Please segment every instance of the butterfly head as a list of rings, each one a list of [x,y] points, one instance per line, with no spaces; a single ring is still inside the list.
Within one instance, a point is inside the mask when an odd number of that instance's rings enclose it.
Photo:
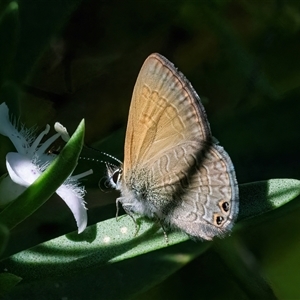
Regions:
[[[120,187],[123,170],[122,165],[121,166],[117,166],[106,162],[106,164],[108,180],[112,188],[117,189],[115,190],[120,190]]]

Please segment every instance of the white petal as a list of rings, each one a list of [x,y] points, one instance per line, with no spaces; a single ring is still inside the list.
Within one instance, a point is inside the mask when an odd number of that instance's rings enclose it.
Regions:
[[[22,194],[26,187],[20,185],[13,182],[9,176],[3,178],[0,183],[0,206],[3,206],[14,200],[21,194]]]
[[[46,129],[42,131],[34,141],[31,145],[29,149],[28,150],[28,156],[33,156],[33,155],[37,149],[43,137],[49,133],[50,128],[51,127],[47,124],[45,128]]]
[[[68,133],[66,128],[61,124],[58,122],[57,121],[54,125],[54,129],[59,133],[60,133],[62,139],[66,142],[68,142],[70,139],[70,137]]]
[[[71,176],[72,180],[78,180],[89,175],[93,174],[93,170],[91,169],[89,170],[84,172],[76,175],[73,175]]]
[[[2,103],[0,106],[0,134],[7,136],[7,130],[8,132],[11,125],[12,127],[12,125],[9,119],[9,111],[7,106],[6,103]]]
[[[66,185],[61,185],[56,191],[56,192],[65,202],[68,206],[72,212],[76,221],[78,229],[78,233],[79,233],[83,232],[87,225],[87,214],[86,209],[84,205],[84,201],[82,197],[76,193],[75,192],[71,187]]]
[[[33,164],[29,158],[24,155],[18,153],[12,152],[11,152],[7,154],[6,159],[6,164],[10,177],[14,182],[18,184],[26,187],[33,183],[41,174],[41,173],[37,167]]]
[[[9,119],[9,113],[7,105],[3,102],[0,106],[0,134],[1,134],[8,137],[14,145],[16,149],[19,153],[25,154],[27,149],[29,146],[27,141],[24,136],[22,136],[18,130],[13,126]]]
[[[42,155],[46,150],[54,141],[60,137],[60,135],[61,134],[57,133],[55,134],[48,139],[39,147],[37,152],[36,152],[38,156]]]

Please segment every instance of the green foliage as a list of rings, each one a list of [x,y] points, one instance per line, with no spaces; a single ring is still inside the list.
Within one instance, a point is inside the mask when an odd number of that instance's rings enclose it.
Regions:
[[[7,227],[0,223],[0,254],[1,256],[3,252],[7,245],[7,243],[9,235],[9,231]]]
[[[242,260],[236,263],[237,258],[235,246],[226,239],[213,242],[196,242],[188,241],[187,235],[176,232],[168,233],[168,245],[159,226],[151,222],[141,221],[138,234],[134,237],[135,225],[130,217],[122,217],[118,222],[113,218],[89,227],[84,233],[78,236],[74,233],[70,235],[62,236],[14,255],[2,262],[2,267],[14,271],[16,275],[23,278],[24,283],[15,288],[11,295],[12,298],[18,298],[30,291],[32,297],[36,297],[42,292],[48,295],[47,299],[64,297],[63,295],[92,298],[97,293],[105,299],[113,299],[127,297],[137,292],[145,291],[163,280],[213,246],[226,253],[227,262],[231,256],[229,265],[241,280],[250,295],[262,298],[274,296],[272,291],[262,278],[252,277],[253,275]],[[263,182],[259,182],[240,186],[241,194],[246,196],[240,199],[242,216],[252,217],[261,215],[272,209],[277,208],[296,197],[300,194],[300,180],[276,179]],[[122,276],[122,281],[115,280],[112,288],[107,288],[114,277]],[[53,290],[53,285],[63,281],[65,286]],[[240,231],[246,232],[250,224],[238,226]],[[89,281],[93,283],[93,288],[89,289],[85,288]],[[259,203],[256,199],[260,199]]]
[[[5,273],[1,273],[0,276],[0,296],[1,298],[11,290],[12,290],[14,286],[18,284],[22,279],[20,277],[16,276],[13,274],[7,272]]]

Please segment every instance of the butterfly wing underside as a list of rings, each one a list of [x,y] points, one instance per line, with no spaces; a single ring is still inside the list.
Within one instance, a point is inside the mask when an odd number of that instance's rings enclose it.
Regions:
[[[124,166],[124,173],[129,166],[135,165],[143,161],[148,161],[159,155],[172,147],[184,142],[199,140],[206,141],[211,135],[210,129],[204,109],[196,93],[184,76],[175,69],[174,65],[161,55],[157,54],[152,54],[147,58],[142,67],[138,76],[134,89],[129,113],[125,144]]]
[[[167,59],[158,54],[152,54],[145,61],[138,76],[134,89],[129,115],[126,135],[123,174],[124,180],[127,184],[131,181],[128,177],[133,168],[148,169],[151,179],[147,186],[154,196],[147,198],[150,204],[155,197],[157,209],[156,215],[162,220],[196,238],[210,239],[216,235],[221,235],[230,227],[238,209],[237,199],[238,195],[234,171],[230,158],[223,148],[213,143],[210,128],[205,111],[198,96],[189,82]]]
[[[192,237],[210,240],[215,236],[223,236],[231,230],[238,213],[238,186],[236,181],[234,168],[229,156],[221,146],[217,145],[211,145],[200,165],[197,165],[196,169],[192,176],[189,178],[188,187],[182,195],[178,205],[175,206],[170,215],[171,220],[170,224],[182,230]]]

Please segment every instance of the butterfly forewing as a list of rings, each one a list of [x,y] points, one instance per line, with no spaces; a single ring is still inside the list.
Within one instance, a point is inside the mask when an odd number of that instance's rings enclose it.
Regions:
[[[134,165],[151,160],[179,144],[184,142],[195,141],[206,141],[211,135],[209,125],[203,108],[196,93],[193,89],[190,84],[181,73],[177,71],[173,64],[158,54],[151,54],[144,63],[139,74],[135,85],[129,114],[125,145],[124,170],[125,174],[129,164]]]

